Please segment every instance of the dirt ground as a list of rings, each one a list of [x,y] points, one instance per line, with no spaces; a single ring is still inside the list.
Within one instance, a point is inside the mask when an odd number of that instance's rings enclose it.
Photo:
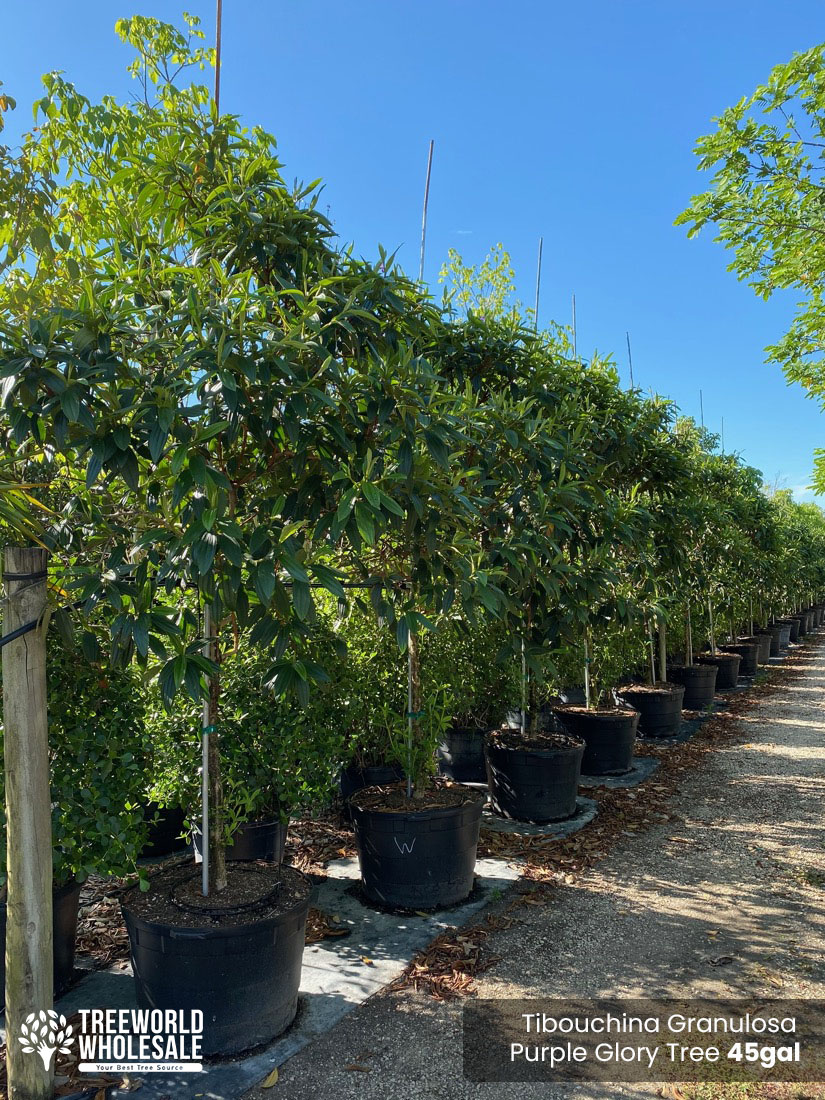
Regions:
[[[539,885],[532,903],[519,905],[517,921],[490,933],[485,948],[500,959],[475,982],[478,995],[485,998],[593,996],[759,996],[825,999],[825,836],[822,819],[825,788],[825,643],[795,651],[784,663],[779,689],[745,708],[728,736],[680,781],[678,792],[660,807],[668,818],[639,833],[628,830],[596,867],[549,887]],[[681,1091],[649,1085],[474,1084],[462,1077],[462,999],[444,1002],[406,990],[375,995],[282,1067],[277,1085],[248,1093],[246,1100],[311,1100],[329,1097],[371,1100],[586,1098],[593,1100],[618,1096],[682,1096]],[[684,1092],[700,1099],[825,1095],[825,1085],[808,1085],[797,1091],[713,1085]],[[638,799],[652,796],[637,788]]]

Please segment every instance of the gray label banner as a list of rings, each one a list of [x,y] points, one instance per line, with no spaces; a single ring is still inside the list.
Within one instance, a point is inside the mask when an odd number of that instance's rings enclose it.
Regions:
[[[473,1082],[753,1082],[825,1082],[825,1001],[766,999],[606,999],[480,1000],[465,1003],[463,1017],[463,1075]]]

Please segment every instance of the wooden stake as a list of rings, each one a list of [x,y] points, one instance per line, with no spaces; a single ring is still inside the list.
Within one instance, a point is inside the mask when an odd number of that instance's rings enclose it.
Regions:
[[[576,297],[574,292],[572,295],[572,326],[573,348],[573,354],[575,360],[577,357],[577,330],[576,307]]]
[[[662,682],[667,681],[667,649],[666,626],[663,620],[659,626],[658,634],[659,640],[659,675]]]
[[[712,603],[710,596],[708,597],[707,604],[708,608],[709,620],[710,647],[712,655],[716,655],[716,649]]]
[[[648,627],[649,645],[650,657],[651,685],[655,685],[656,681],[655,652],[652,620],[648,620]]]
[[[431,140],[429,146],[422,219],[419,271],[419,283],[423,283],[424,275],[425,247],[429,195],[434,144],[434,140]]]
[[[2,631],[6,634],[33,621],[42,625],[2,647],[4,741],[7,836],[6,1016],[8,1090],[9,1100],[51,1100],[53,1093],[54,1061],[43,1042],[33,1044],[39,1053],[25,1053],[20,1042],[21,1028],[29,1015],[53,1009],[52,847],[46,685],[46,572],[48,553],[45,549],[12,547],[5,550],[4,575],[6,594]]]
[[[586,708],[590,710],[591,700],[590,656],[589,635],[586,631],[584,645],[584,671]]]

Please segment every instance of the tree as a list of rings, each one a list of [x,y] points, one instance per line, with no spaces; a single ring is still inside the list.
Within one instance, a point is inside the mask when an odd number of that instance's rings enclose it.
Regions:
[[[134,103],[92,103],[59,75],[45,77],[47,94],[37,107],[41,125],[24,140],[10,194],[0,194],[0,224],[24,206],[20,235],[7,246],[0,348],[3,429],[9,451],[23,456],[46,443],[75,489],[68,509],[79,537],[66,566],[88,621],[108,621],[112,659],[134,659],[157,674],[167,704],[180,689],[208,699],[205,728],[209,733],[214,887],[224,882],[218,728],[220,641],[229,620],[272,654],[271,685],[306,699],[313,681],[324,674],[304,652],[315,584],[343,597],[339,576],[323,560],[329,524],[359,544],[365,521],[360,499],[369,476],[371,412],[356,400],[365,365],[391,361],[400,315],[409,331],[425,321],[426,308],[407,280],[329,248],[330,225],[317,209],[315,189],[284,185],[271,136],[217,113],[205,87],[184,84],[186,70],[207,63],[212,55],[169,25],[135,18],[119,25],[121,34],[138,48],[143,97]],[[31,200],[30,174],[37,174],[43,206]],[[374,516],[389,506],[379,499]]]
[[[802,294],[790,330],[767,350],[769,359],[782,367],[789,380],[798,383],[825,406],[825,159],[825,45],[818,45],[773,68],[766,83],[715,118],[716,131],[698,139],[696,147],[700,170],[713,172],[711,187],[694,198],[676,222],[688,226],[689,237],[711,222],[717,229],[717,237],[733,255],[729,267],[742,280],[747,280],[760,298],[768,299],[778,290],[794,290]],[[816,486],[825,490],[825,452],[817,451]]]

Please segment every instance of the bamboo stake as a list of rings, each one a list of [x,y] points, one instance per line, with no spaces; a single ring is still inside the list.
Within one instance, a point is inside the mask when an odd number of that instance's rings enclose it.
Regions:
[[[659,675],[662,682],[667,681],[667,648],[666,625],[663,619],[659,626],[658,634],[659,642]]]
[[[749,636],[753,636],[754,627],[753,620],[753,605],[752,594],[749,594]]]
[[[53,1009],[53,917],[52,844],[46,682],[46,570],[49,551],[38,548],[9,547],[5,552],[4,575],[6,594],[2,631],[7,634],[33,621],[42,625],[4,646],[2,652],[4,747],[6,793],[7,903],[5,981],[8,1089],[10,1100],[50,1100],[53,1094],[54,1065],[47,1039],[31,1042],[39,1054],[25,1052],[21,1044],[22,1028],[29,1015]]]
[[[712,655],[716,655],[716,649],[712,601],[708,596],[707,603],[709,618],[710,649]]]
[[[433,158],[434,140],[431,140],[429,146],[425,185],[424,201],[423,206],[420,250],[419,273],[419,283],[423,283],[424,275],[425,247],[429,196],[432,164]]]
[[[650,661],[651,685],[655,685],[656,681],[655,653],[654,638],[652,620],[648,618],[648,627],[649,647]]]
[[[572,326],[573,348],[573,355],[574,359],[577,359],[577,330],[576,307],[576,297],[574,292],[572,295]]]
[[[588,631],[585,633],[584,650],[585,654],[584,667],[585,691],[585,696],[586,708],[590,710],[591,700],[590,658],[589,637]]]

